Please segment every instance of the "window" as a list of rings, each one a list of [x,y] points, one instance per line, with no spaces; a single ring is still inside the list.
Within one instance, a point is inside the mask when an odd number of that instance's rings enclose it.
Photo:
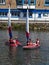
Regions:
[[[7,16],[7,13],[5,13],[5,16]]]
[[[26,17],[26,13],[24,13],[24,17]]]
[[[38,16],[38,18],[41,18],[41,13],[39,13]]]
[[[37,0],[24,0],[24,4],[31,4],[29,5],[35,4],[35,1]]]
[[[30,12],[29,15],[30,18],[32,18],[32,12]]]
[[[22,0],[16,0],[17,5],[22,5]]]
[[[23,12],[20,12],[20,17],[23,18],[24,14],[23,16]]]
[[[5,0],[0,0],[0,4],[5,4]]]
[[[7,16],[7,13],[5,12],[0,12],[0,16]]]
[[[36,3],[36,0],[30,0],[30,4],[33,5]]]
[[[24,4],[28,4],[28,0],[24,0]]]
[[[48,13],[43,13],[44,18],[45,17],[48,17]]]
[[[20,12],[11,12],[12,17],[20,17]]]
[[[45,0],[45,5],[48,6],[49,6],[49,0]]]

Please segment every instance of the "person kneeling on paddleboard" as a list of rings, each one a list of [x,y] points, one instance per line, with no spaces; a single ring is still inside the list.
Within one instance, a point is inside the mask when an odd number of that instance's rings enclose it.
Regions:
[[[13,39],[11,37],[9,40],[10,45],[11,44],[13,44]]]
[[[32,45],[33,44],[31,39],[30,38],[27,44],[28,45]]]
[[[19,41],[17,37],[14,39],[16,40],[16,44],[22,46],[22,45]]]
[[[36,42],[37,46],[41,43],[40,42],[38,38],[37,38]]]
[[[10,44],[15,44],[16,46],[16,40],[11,38],[10,41],[9,39]]]

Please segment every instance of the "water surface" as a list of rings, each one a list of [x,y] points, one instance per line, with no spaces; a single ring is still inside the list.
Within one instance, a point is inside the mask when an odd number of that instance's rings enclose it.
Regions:
[[[36,38],[39,38],[41,46],[39,49],[31,50],[23,50],[22,47],[17,47],[19,48],[13,47],[9,47],[5,45],[5,43],[8,39],[9,38],[8,33],[6,30],[0,30],[0,65],[49,65],[49,32],[36,32],[30,31],[30,36],[33,42],[35,42]],[[13,37],[14,39],[17,35],[19,41],[23,44],[21,45],[26,45],[26,39],[25,32],[23,31],[19,32],[21,31],[13,31]]]

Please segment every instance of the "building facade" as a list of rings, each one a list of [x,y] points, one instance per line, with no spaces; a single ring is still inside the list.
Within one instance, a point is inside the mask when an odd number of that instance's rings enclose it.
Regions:
[[[12,10],[13,9],[26,7],[27,3],[30,7],[37,9],[49,9],[49,0],[0,0],[0,8],[8,8],[9,2],[10,2]],[[19,6],[20,6],[20,7],[19,8]]]
[[[16,20],[14,21],[19,20],[25,20],[26,18],[26,14],[27,8],[28,6],[29,14],[29,20],[32,21],[30,20],[34,21],[35,20],[40,21],[38,20],[42,21],[46,21],[44,20],[49,21],[49,0],[0,0],[0,20],[8,20],[7,14],[8,12],[8,7],[10,3],[11,12],[11,16],[12,14],[11,19],[12,20]]]

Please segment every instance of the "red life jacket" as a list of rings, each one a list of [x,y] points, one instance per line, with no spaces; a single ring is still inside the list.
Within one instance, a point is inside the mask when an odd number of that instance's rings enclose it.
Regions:
[[[17,39],[16,42],[17,45],[21,45],[21,44]]]
[[[10,44],[14,44],[13,40],[11,39],[9,40]]]

